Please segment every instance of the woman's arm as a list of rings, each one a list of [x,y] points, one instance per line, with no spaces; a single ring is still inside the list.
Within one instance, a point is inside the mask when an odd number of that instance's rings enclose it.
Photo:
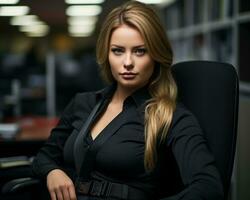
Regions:
[[[48,173],[50,171],[54,169],[58,169],[62,168],[63,164],[63,150],[65,142],[73,130],[72,123],[75,98],[71,100],[71,101],[68,105],[64,111],[62,116],[58,124],[51,132],[51,134],[44,146],[40,149],[32,164],[32,169],[35,175],[36,176],[40,178],[44,179]]]
[[[166,200],[223,200],[223,188],[219,173],[215,165],[214,159],[212,155],[208,149],[206,141],[204,137],[201,129],[198,123],[193,115],[186,110],[185,113],[177,114],[180,116],[176,116],[173,123],[169,137],[169,145],[171,145],[172,151],[177,163],[179,170],[185,189],[179,193],[173,196],[163,199]]]
[[[72,124],[74,120],[74,116],[75,96],[68,105],[64,111],[62,116],[58,124],[52,131],[50,136],[48,140],[45,144],[40,150],[34,160],[32,166],[33,171],[35,175],[42,179],[46,179],[47,186],[51,199],[52,200],[76,200],[76,195],[75,190],[73,182],[69,176],[65,172],[63,168],[64,164],[63,151],[65,142],[72,132],[73,128]]]

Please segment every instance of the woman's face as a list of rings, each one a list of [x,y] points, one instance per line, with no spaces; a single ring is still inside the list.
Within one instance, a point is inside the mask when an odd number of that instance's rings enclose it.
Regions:
[[[122,88],[135,90],[142,87],[147,84],[154,70],[154,61],[150,56],[145,46],[145,43],[141,35],[137,30],[126,25],[122,25],[114,30],[111,36],[110,42],[109,57],[109,62],[111,67],[111,71],[114,78],[117,81],[118,87],[122,87]]]

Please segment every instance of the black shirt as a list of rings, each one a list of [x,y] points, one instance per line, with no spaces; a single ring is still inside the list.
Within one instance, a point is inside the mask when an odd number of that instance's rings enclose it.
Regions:
[[[182,105],[178,103],[174,113],[171,125],[167,135],[166,141],[158,147],[158,161],[154,170],[149,172],[144,169],[144,152],[145,148],[144,127],[144,112],[147,101],[150,97],[147,88],[142,88],[127,98],[124,103],[122,112],[107,125],[97,137],[93,141],[90,132],[83,143],[90,146],[110,131],[114,134],[108,139],[97,153],[94,167],[93,178],[103,180],[107,180],[126,184],[144,191],[150,195],[157,196],[158,199],[167,200],[200,200],[204,199],[215,200],[223,199],[223,192],[222,185],[218,171],[214,164],[214,159],[208,149],[200,127],[194,116]],[[80,130],[82,125],[87,118],[97,101],[101,99],[105,99],[103,104],[95,119],[104,111],[114,91],[114,85],[101,91],[95,92],[77,94],[66,108],[57,126],[52,131],[51,135],[44,147],[40,150],[33,163],[33,170],[36,175],[41,178],[45,178],[48,172],[54,169],[59,168],[65,171],[73,180],[77,177],[74,162],[73,148],[76,137]]]

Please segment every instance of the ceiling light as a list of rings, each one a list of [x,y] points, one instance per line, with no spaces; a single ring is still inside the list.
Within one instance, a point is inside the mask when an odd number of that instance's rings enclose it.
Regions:
[[[22,26],[20,27],[20,31],[24,32],[39,33],[48,33],[49,29],[50,28],[46,25],[32,25],[28,26]]]
[[[69,17],[68,20],[68,24],[71,25],[80,25],[85,26],[92,25],[96,23],[98,19],[97,17],[86,17],[82,16],[84,17]]]
[[[0,4],[17,4],[19,1],[20,0],[0,0]]]
[[[91,33],[70,33],[70,36],[73,37],[87,37],[91,36]]]
[[[39,21],[38,17],[35,15],[25,15],[21,16],[16,16],[11,18],[10,23],[12,25],[16,25],[20,26],[25,25],[43,24],[45,24],[41,21]]]
[[[93,31],[95,27],[96,26],[69,26],[69,32],[72,33],[89,33],[93,32]]]
[[[174,2],[176,0],[135,0],[146,4],[160,4],[169,5],[169,4]]]
[[[100,4],[104,2],[104,0],[66,0],[64,1],[68,4]]]
[[[13,16],[26,15],[29,11],[29,7],[25,6],[4,6],[0,7],[0,16]]]
[[[69,6],[66,11],[66,14],[69,16],[95,16],[100,14],[102,10],[101,6],[95,5],[82,5],[78,6]]]

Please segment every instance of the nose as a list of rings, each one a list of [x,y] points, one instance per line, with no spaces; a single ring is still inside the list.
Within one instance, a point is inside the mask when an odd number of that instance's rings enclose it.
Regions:
[[[124,59],[124,68],[128,69],[126,70],[131,70],[133,67],[133,61],[130,53],[127,53]]]

